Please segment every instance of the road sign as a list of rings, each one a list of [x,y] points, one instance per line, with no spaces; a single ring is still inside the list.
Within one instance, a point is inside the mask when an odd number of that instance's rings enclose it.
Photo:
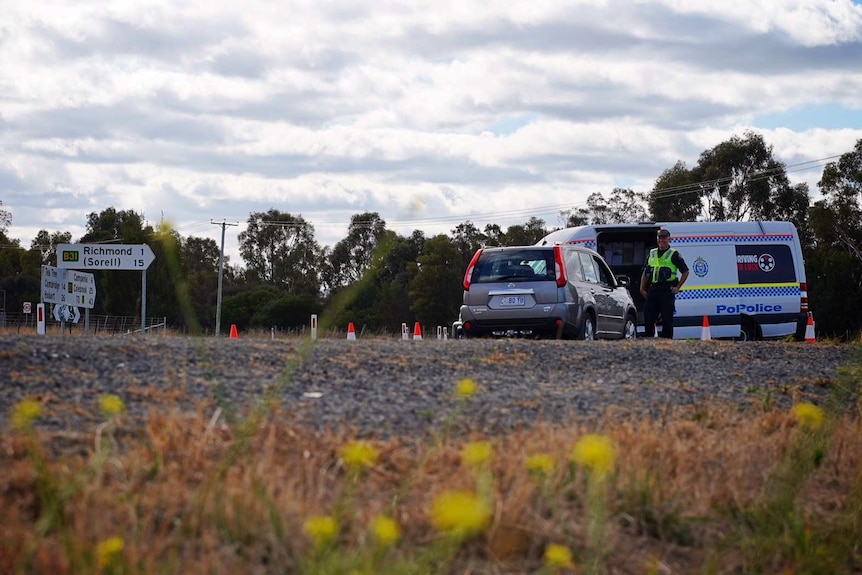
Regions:
[[[66,270],[51,266],[42,266],[41,295],[41,301],[47,303],[60,304],[65,303],[65,284]]]
[[[54,306],[53,316],[57,321],[64,322],[78,323],[80,319],[80,310],[76,307],[64,304]]]
[[[58,244],[57,249],[57,267],[66,269],[87,270],[146,270],[155,258],[151,248],[146,244]]]
[[[95,277],[93,274],[70,269],[66,270],[66,281],[67,299],[66,303],[74,306],[92,309],[95,303],[96,293]]]
[[[41,301],[61,305],[66,304],[90,309],[94,308],[96,293],[95,280],[93,274],[49,266],[42,266],[42,294]]]
[[[30,314],[32,311],[32,306],[31,302],[23,302],[23,313],[26,314]]]

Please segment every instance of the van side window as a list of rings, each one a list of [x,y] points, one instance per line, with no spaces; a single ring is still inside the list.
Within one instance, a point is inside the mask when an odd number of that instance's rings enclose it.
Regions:
[[[593,257],[588,253],[579,253],[580,262],[583,268],[585,281],[593,283],[598,283],[598,277],[594,265]]]

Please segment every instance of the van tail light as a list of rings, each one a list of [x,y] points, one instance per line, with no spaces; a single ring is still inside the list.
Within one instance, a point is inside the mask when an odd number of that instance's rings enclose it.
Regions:
[[[560,246],[555,246],[554,249],[555,274],[556,278],[556,283],[558,287],[564,287],[568,284],[563,259],[562,250]]]
[[[809,313],[809,304],[807,288],[807,283],[800,283],[800,297],[801,295],[800,304],[800,312],[805,313]]]
[[[474,269],[483,250],[480,247],[476,252],[472,258],[466,270],[463,281],[463,287],[465,291],[469,291],[471,283],[471,279]]]

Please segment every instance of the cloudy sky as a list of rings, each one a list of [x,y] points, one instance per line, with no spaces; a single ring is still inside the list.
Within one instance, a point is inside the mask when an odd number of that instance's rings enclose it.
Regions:
[[[681,160],[692,168],[701,152],[749,129],[762,133],[777,158],[787,164],[792,182],[809,182],[814,199],[823,165],[862,139],[862,3],[849,0],[510,0],[498,2],[464,0],[344,2],[326,0],[270,2],[182,1],[4,0],[0,18],[0,200],[14,218],[7,234],[27,247],[40,229],[83,235],[87,214],[111,207],[139,212],[154,226],[165,219],[184,236],[220,237],[222,220],[239,225],[227,228],[225,249],[238,264],[237,239],[250,213],[276,209],[302,216],[314,225],[317,241],[330,246],[345,236],[351,214],[376,210],[397,233],[447,233],[459,222],[521,224],[534,215],[557,227],[559,210],[582,206],[588,194],[624,187],[647,192],[661,172]]]

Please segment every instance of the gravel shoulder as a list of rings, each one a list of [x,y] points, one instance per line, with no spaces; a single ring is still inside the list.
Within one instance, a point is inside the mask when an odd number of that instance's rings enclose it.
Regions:
[[[460,419],[485,432],[498,432],[541,423],[557,423],[605,418],[664,417],[714,401],[744,407],[771,405],[784,409],[796,401],[823,402],[839,379],[838,368],[852,360],[854,346],[819,343],[687,341],[648,340],[601,342],[502,340],[428,340],[419,342],[395,340],[322,341],[170,337],[96,337],[0,335],[0,426],[5,427],[10,407],[27,396],[40,400],[46,409],[38,425],[54,431],[91,429],[101,421],[97,405],[100,394],[116,394],[127,403],[126,422],[141,424],[152,410],[192,413],[200,406],[243,417],[251,407],[271,398],[280,404],[279,413],[299,425],[337,429],[348,428],[363,436],[415,435],[438,429],[454,411],[453,388],[460,378],[473,378],[479,385],[479,393],[465,404]]]

